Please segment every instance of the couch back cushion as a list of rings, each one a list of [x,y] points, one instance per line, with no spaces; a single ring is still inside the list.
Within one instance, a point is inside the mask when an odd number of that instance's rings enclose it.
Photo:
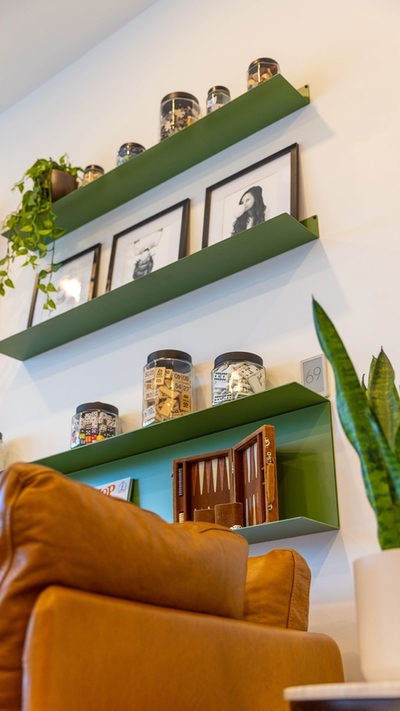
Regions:
[[[92,487],[74,481],[50,469],[37,465],[17,463],[0,473],[0,711],[21,711],[21,659],[26,629],[32,608],[40,592],[49,585],[59,585],[157,605],[241,619],[243,613],[248,547],[244,538],[219,525],[200,523],[169,524],[155,514],[118,499],[108,497]]]
[[[248,563],[244,615],[244,619],[248,621],[271,626],[303,630],[308,630],[309,602],[309,597],[311,574],[307,563],[299,553],[292,549],[275,549],[266,554],[249,558]]]

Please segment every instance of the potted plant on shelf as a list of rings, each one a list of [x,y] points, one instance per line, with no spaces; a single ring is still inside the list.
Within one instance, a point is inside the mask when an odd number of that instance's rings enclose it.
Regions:
[[[354,567],[356,602],[361,668],[367,681],[400,680],[400,620],[398,600],[400,585],[400,401],[393,368],[382,347],[378,356],[372,358],[367,382],[359,380],[352,362],[335,327],[321,306],[313,298],[313,313],[317,335],[321,346],[333,369],[335,380],[337,408],[341,424],[348,439],[358,454],[367,497],[376,516],[378,539],[381,551],[355,560]]]
[[[38,288],[47,296],[43,308],[52,310],[57,307],[50,295],[56,290],[51,280],[51,275],[57,268],[54,262],[54,242],[65,233],[65,229],[56,224],[56,216],[53,210],[53,203],[78,187],[77,178],[82,169],[71,164],[66,153],[58,160],[39,158],[24,174],[20,181],[15,184],[12,189],[17,190],[23,195],[18,209],[7,216],[2,227],[8,240],[6,255],[0,261],[0,296],[5,296],[7,288],[15,288],[11,276],[11,268],[17,258],[23,258],[22,267],[29,266],[36,270],[39,266],[39,262],[50,253],[50,265],[46,268],[40,269],[38,276]],[[45,283],[44,281],[50,274],[50,279]]]

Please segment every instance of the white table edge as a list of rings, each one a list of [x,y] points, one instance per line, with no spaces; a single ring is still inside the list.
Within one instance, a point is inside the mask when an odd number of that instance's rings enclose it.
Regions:
[[[392,681],[384,681],[380,682],[358,682],[322,684],[318,684],[287,687],[284,691],[284,697],[285,701],[315,700],[342,699],[349,699],[400,698],[400,682]]]

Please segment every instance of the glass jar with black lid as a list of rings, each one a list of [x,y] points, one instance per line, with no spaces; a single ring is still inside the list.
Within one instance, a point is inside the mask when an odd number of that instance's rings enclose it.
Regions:
[[[171,349],[154,351],[148,357],[143,372],[143,426],[177,417],[181,415],[190,413],[192,409],[192,358],[187,352]]]
[[[229,89],[227,87],[220,85],[215,85],[209,89],[207,96],[207,114],[208,114],[220,108],[230,101],[231,98]]]
[[[280,72],[280,68],[278,62],[271,58],[259,58],[252,61],[247,70],[247,89],[249,90],[268,80],[272,77]]]
[[[97,442],[107,439],[114,436],[120,432],[119,419],[119,412],[118,408],[112,405],[97,401],[80,404],[76,409],[76,414],[72,417],[70,447],[72,448]]]
[[[199,102],[195,96],[186,92],[171,92],[162,98],[160,110],[160,138],[162,140],[172,135],[189,126],[199,119],[201,114]]]
[[[239,351],[223,353],[216,357],[214,363],[211,380],[212,388],[212,405],[216,405],[223,402],[234,400],[256,393],[260,392],[266,389],[266,376],[262,358],[256,354]]]
[[[90,183],[104,175],[104,170],[101,166],[94,164],[86,166],[82,179],[82,187]]]
[[[117,153],[116,165],[117,167],[127,162],[136,156],[145,151],[145,147],[138,143],[132,142],[128,142],[121,145]]]

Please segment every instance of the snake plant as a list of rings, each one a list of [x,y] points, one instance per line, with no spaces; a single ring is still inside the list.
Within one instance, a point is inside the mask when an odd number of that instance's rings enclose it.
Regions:
[[[400,401],[393,367],[382,348],[378,356],[372,358],[367,383],[358,377],[352,362],[335,327],[321,306],[313,298],[313,314],[317,335],[321,346],[332,367],[335,377],[336,401],[340,422],[347,437],[359,456],[366,494],[376,516],[378,538],[381,549],[400,548]]]

